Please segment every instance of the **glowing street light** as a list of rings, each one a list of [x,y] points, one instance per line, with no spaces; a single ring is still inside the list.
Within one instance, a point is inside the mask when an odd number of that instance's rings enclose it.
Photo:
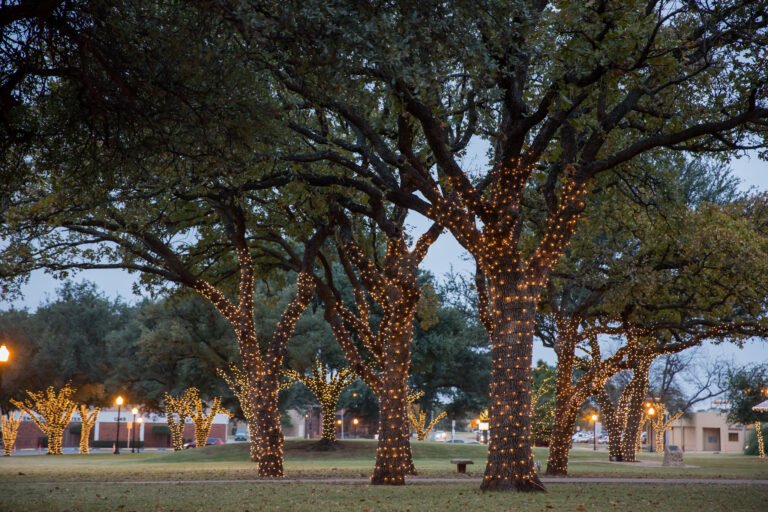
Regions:
[[[140,416],[137,420],[139,425],[139,429],[141,429],[142,428],[143,418],[141,417]],[[137,453],[140,453],[140,445],[137,445],[136,450]],[[140,434],[139,435],[140,437]]]
[[[131,444],[131,453],[135,453],[135,444],[136,430],[135,426],[136,422],[136,416],[139,412],[137,408],[135,407],[131,410],[133,417],[132,421]]]
[[[10,358],[10,352],[4,343],[0,348],[0,391],[2,391],[2,384],[3,368]],[[0,405],[0,413],[2,413],[2,408]]]
[[[652,453],[653,451],[653,443],[652,422],[652,418],[656,412],[655,408],[649,404],[648,405],[647,414],[650,418],[648,422],[648,438],[649,452]]]
[[[115,442],[115,446],[113,454],[120,454],[119,447],[119,443],[120,421],[120,411],[123,404],[124,400],[122,396],[118,396],[115,402],[118,407],[117,414],[117,425]]]

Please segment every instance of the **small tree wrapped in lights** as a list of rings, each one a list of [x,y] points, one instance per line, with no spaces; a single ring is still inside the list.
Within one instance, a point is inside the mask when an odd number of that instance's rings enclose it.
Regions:
[[[79,408],[79,412],[81,419],[81,428],[79,448],[79,454],[89,454],[89,441],[90,433],[97,420],[100,410],[97,406],[92,412],[87,405],[81,404]]]
[[[173,396],[168,393],[164,394],[165,404],[166,420],[171,432],[172,445],[175,452],[183,450],[183,434],[186,418],[190,417],[190,404],[197,391],[196,388],[189,388],[178,398]]]
[[[447,416],[446,411],[441,411],[438,415],[434,417],[432,421],[427,424],[427,414],[420,406],[412,404],[408,410],[410,424],[416,433],[418,441],[422,441],[426,439],[429,433],[437,423]]]
[[[0,424],[2,428],[2,436],[4,447],[4,456],[10,456],[14,449],[19,427],[21,423],[23,414],[20,410],[17,414],[11,412],[6,416],[4,415],[0,416]]]
[[[197,388],[193,387],[187,390],[186,394],[188,402],[187,405],[189,415],[194,425],[194,434],[197,447],[201,447],[205,446],[214,419],[217,414],[223,414],[230,416],[229,412],[221,406],[221,397],[215,397],[212,401],[209,412],[206,415],[206,408]]]
[[[290,369],[284,371],[284,376],[288,378],[290,382],[302,382],[314,395],[320,404],[322,411],[322,435],[320,445],[330,448],[335,442],[335,432],[336,428],[335,419],[338,401],[343,390],[356,379],[356,375],[351,368],[346,368],[336,371],[325,366],[318,356],[311,371],[311,375],[305,375],[294,370]]]
[[[76,403],[72,400],[75,390],[68,385],[57,391],[51,386],[40,392],[27,391],[29,398],[22,401],[10,400],[13,405],[30,416],[40,429],[48,438],[48,455],[58,455],[62,454],[63,433],[77,407]]]

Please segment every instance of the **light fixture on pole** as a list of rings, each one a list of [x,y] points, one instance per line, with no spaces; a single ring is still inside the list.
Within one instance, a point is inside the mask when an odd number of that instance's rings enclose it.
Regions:
[[[131,411],[133,416],[132,420],[131,443],[131,453],[135,453],[135,442],[136,432],[135,434],[136,415],[138,414],[138,410],[135,406]]]
[[[119,447],[120,420],[120,415],[121,407],[124,402],[123,396],[118,396],[115,402],[118,407],[117,414],[117,425],[115,442],[115,446],[113,454],[120,454]]]
[[[137,420],[139,425],[138,425],[140,430],[142,427],[143,422],[143,418],[141,417],[140,416]],[[140,445],[137,445],[136,448],[136,452],[139,453],[140,453]],[[141,442],[140,436],[141,438],[141,433],[139,433],[139,442]]]
[[[2,391],[2,383],[3,369],[5,365],[9,360],[10,356],[10,352],[4,343],[0,348],[0,394]],[[0,401],[0,414],[2,414],[2,404]]]
[[[648,436],[649,452],[652,453],[653,451],[653,442],[652,421],[653,417],[656,411],[653,406],[648,406],[647,415],[649,416],[648,427]]]

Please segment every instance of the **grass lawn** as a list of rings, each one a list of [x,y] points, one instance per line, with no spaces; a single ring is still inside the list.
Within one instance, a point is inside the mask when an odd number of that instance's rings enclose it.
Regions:
[[[412,483],[402,488],[384,488],[358,484],[305,482],[268,483],[258,482],[214,482],[218,480],[252,480],[256,478],[254,465],[248,461],[246,444],[215,446],[175,453],[171,452],[78,455],[0,457],[0,511],[174,510],[179,511],[206,510],[323,510],[324,506],[333,511],[356,510],[440,511],[497,510],[619,510],[629,507],[633,512],[654,511],[764,510],[768,499],[768,486],[680,484],[675,485],[600,483],[549,483],[547,494],[523,495],[504,493],[479,493],[477,479],[484,469],[485,447],[477,445],[456,445],[414,442],[415,463],[422,477],[458,477],[449,459],[453,457],[470,457],[476,462],[466,483]],[[576,448],[572,453],[571,476],[597,477],[731,478],[768,480],[768,461],[739,455],[686,455],[686,463],[697,467],[673,468],[607,463],[607,453]],[[375,443],[371,441],[343,441],[339,450],[332,452],[307,451],[308,441],[290,441],[286,448],[286,474],[292,478],[368,477],[373,462]],[[544,466],[547,451],[537,449],[536,457]],[[660,461],[660,455],[642,454],[643,461]],[[174,483],[182,480],[209,480],[202,484]]]
[[[248,461],[247,446],[245,442],[177,452],[154,452],[138,454],[123,453],[118,456],[112,454],[0,457],[0,483],[42,481],[83,480],[102,481],[117,480],[250,479],[256,478],[255,465]],[[768,480],[768,461],[740,455],[685,454],[685,461],[691,468],[668,468],[638,464],[609,464],[606,452],[577,448],[572,451],[570,470],[572,476],[608,477],[723,478],[756,479]],[[341,441],[339,450],[331,452],[310,451],[306,449],[312,441],[289,441],[286,446],[286,476],[299,478],[304,477],[365,477],[369,475],[374,461],[375,442],[368,440]],[[471,475],[480,476],[483,472],[486,448],[481,445],[456,445],[428,442],[413,442],[413,450],[416,466],[420,476],[434,477],[457,476],[455,467],[448,462],[452,457],[472,458],[476,465],[467,467]],[[546,449],[535,449],[536,460],[540,462],[543,470],[546,464]],[[661,455],[643,453],[639,458],[643,461],[661,462]]]
[[[410,485],[398,488],[386,488],[363,485],[316,484],[256,484],[252,483],[185,485],[115,485],[83,484],[72,482],[64,485],[24,484],[12,486],[0,485],[3,494],[2,505],[4,511],[48,512],[65,511],[185,511],[247,511],[256,512],[276,510],[297,511],[311,510],[316,511],[478,511],[608,511],[629,510],[633,512],[686,511],[761,511],[768,500],[768,487],[754,487],[687,485],[674,486],[598,484],[579,485],[563,484],[549,486],[549,492],[532,494],[480,493],[474,484],[435,484]]]

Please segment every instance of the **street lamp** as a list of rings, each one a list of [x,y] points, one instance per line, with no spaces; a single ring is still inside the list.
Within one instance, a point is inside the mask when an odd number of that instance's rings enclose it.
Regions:
[[[119,447],[120,418],[120,414],[121,408],[124,402],[123,396],[118,396],[115,402],[118,407],[117,414],[117,425],[115,442],[115,446],[113,454],[120,454]]]
[[[596,451],[596,443],[597,445],[596,436],[596,425],[598,418],[599,418],[597,414],[591,414],[591,419],[593,423],[593,451]]]
[[[652,419],[656,412],[654,406],[648,406],[647,414],[650,418],[648,422],[648,435],[649,453],[653,453],[653,444],[652,423]]]
[[[131,453],[135,453],[135,440],[136,434],[135,430],[136,416],[138,414],[138,410],[135,406],[131,411],[133,416],[132,422],[131,443]]]
[[[0,392],[2,392],[2,382],[3,368],[8,361],[10,357],[10,352],[4,343],[0,348]],[[2,404],[0,401],[0,414],[2,414]]]
[[[353,437],[357,437],[357,427],[359,423],[359,419],[358,418],[354,418],[352,421],[353,426],[354,424],[354,430],[353,428],[354,434],[353,432]]]
[[[138,418],[139,429],[142,428],[143,418],[141,417]],[[136,453],[140,453],[140,446],[137,445],[136,449]],[[140,439],[138,440],[141,441]],[[140,433],[139,436],[140,437]]]

